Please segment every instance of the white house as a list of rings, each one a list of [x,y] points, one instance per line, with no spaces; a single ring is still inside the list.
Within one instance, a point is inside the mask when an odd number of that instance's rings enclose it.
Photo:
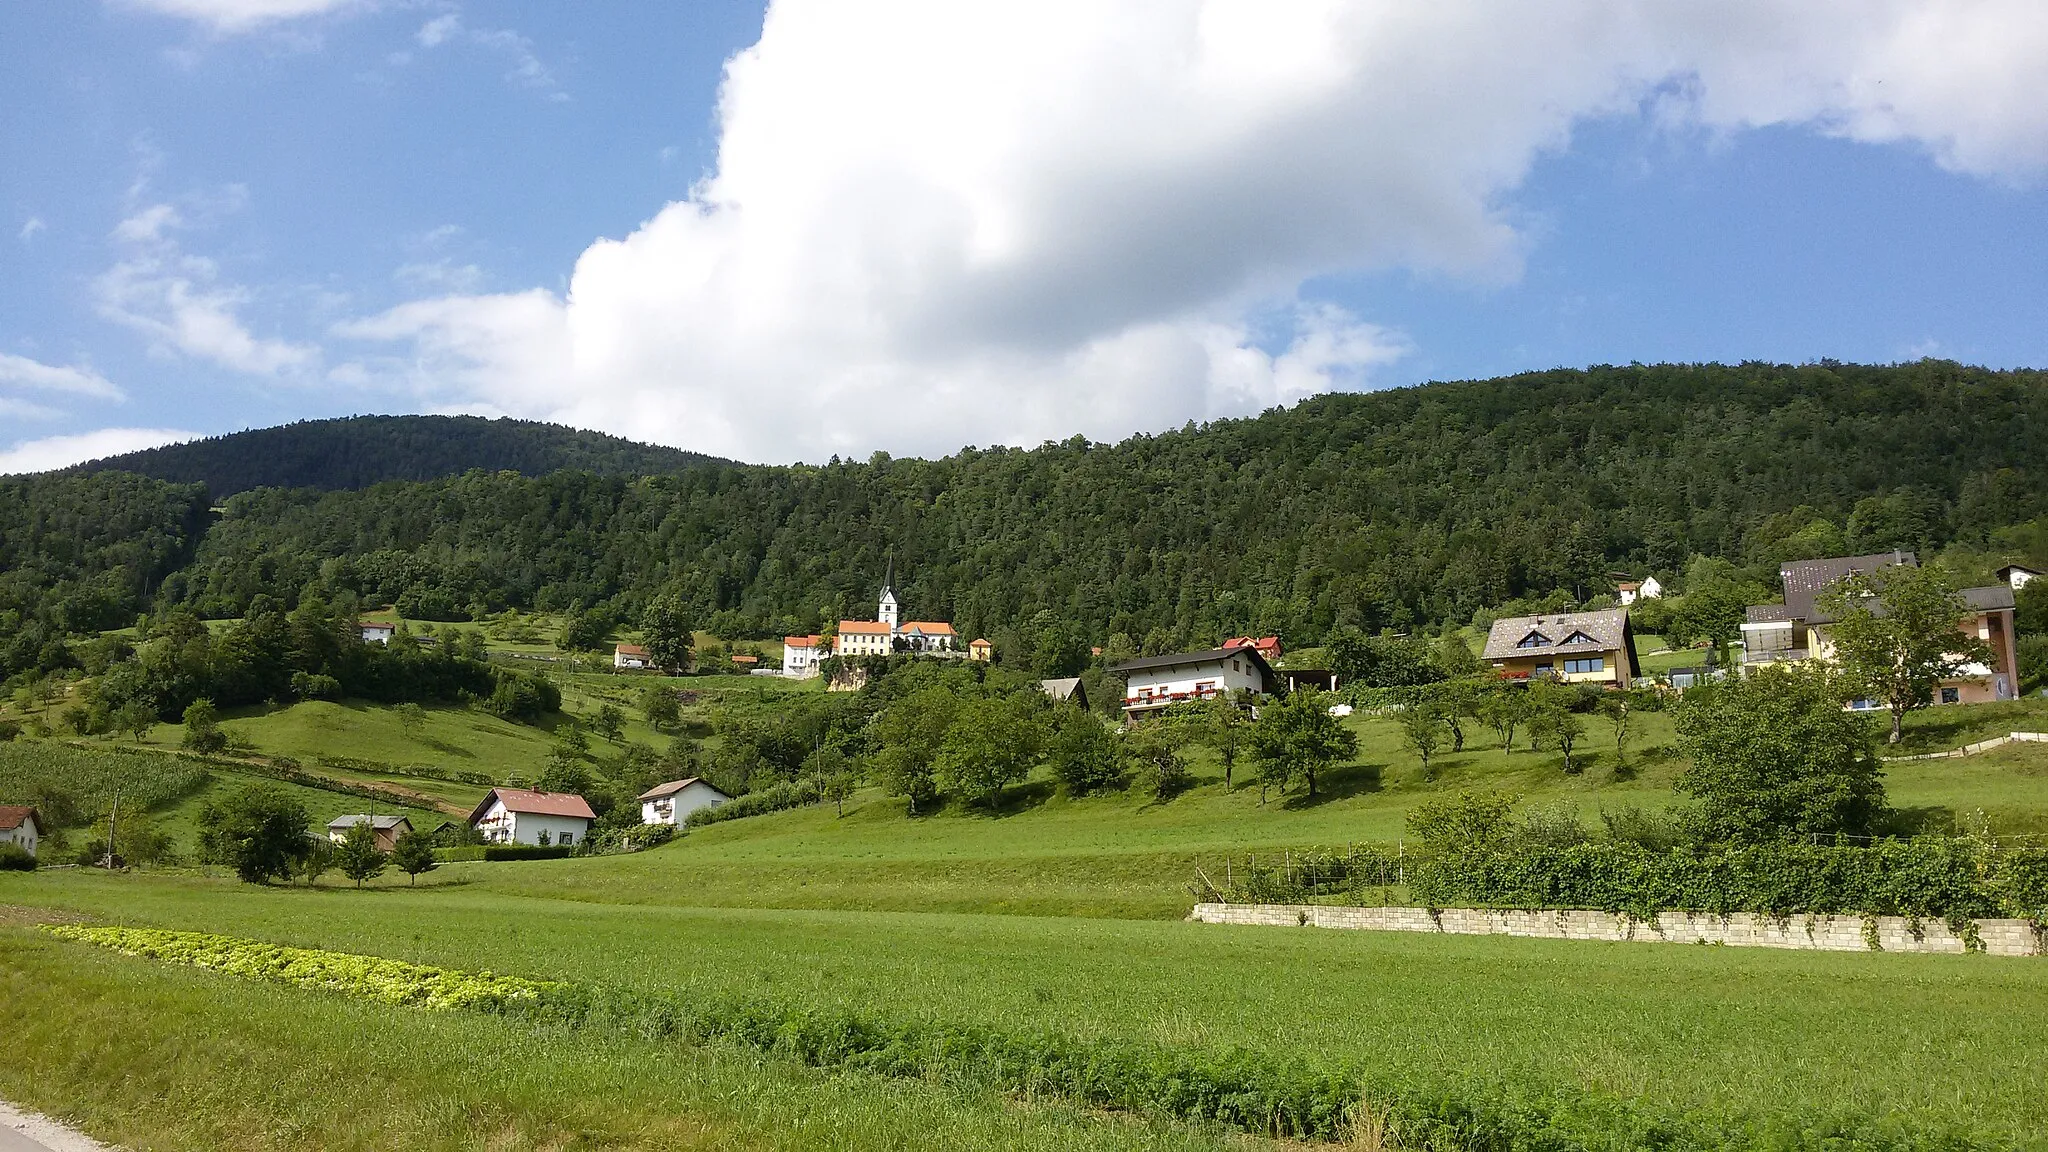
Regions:
[[[377,623],[364,623],[360,625],[362,638],[365,643],[375,643],[388,645],[395,634],[395,626],[391,624]]]
[[[1619,602],[1624,606],[1632,604],[1639,600],[1655,599],[1661,597],[1662,587],[1654,576],[1649,576],[1640,582],[1626,581],[1616,584]]]
[[[821,650],[820,637],[816,635],[784,637],[782,674],[791,678],[808,678],[818,674]]]
[[[2017,564],[2009,564],[1997,570],[1996,575],[1999,580],[2008,584],[2013,590],[2019,590],[2032,579],[2042,574],[2026,566]]]
[[[614,661],[614,669],[629,670],[642,670],[650,667],[650,657],[647,649],[639,645],[621,643],[615,646]]]
[[[658,785],[639,796],[644,824],[682,826],[691,812],[701,809],[719,806],[731,797],[699,778],[688,778]]]
[[[27,806],[0,806],[0,844],[13,844],[24,849],[31,855],[36,855],[41,834],[40,824],[41,818],[36,808]]]
[[[949,652],[954,649],[956,634],[949,622],[911,621],[901,625],[895,635],[903,640],[908,650],[914,652]]]
[[[584,798],[576,794],[552,793],[506,788],[492,789],[471,814],[469,822],[488,843],[545,844],[572,846],[587,836],[596,816]]]
[[[892,650],[892,627],[889,623],[878,621],[841,620],[835,642],[834,654],[842,657],[851,656],[888,655]]]
[[[1127,679],[1123,708],[1126,718],[1136,718],[1185,701],[1210,699],[1244,689],[1256,693],[1270,693],[1277,675],[1255,647],[1243,647],[1145,657],[1115,666],[1108,670]]]

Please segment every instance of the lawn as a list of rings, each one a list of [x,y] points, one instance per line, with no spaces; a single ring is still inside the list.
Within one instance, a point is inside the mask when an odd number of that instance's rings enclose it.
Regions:
[[[432,810],[377,804],[361,797],[283,782],[253,773],[244,773],[209,765],[207,782],[198,791],[166,807],[152,811],[148,817],[154,830],[171,836],[176,851],[189,859],[197,850],[200,813],[209,800],[254,784],[280,790],[306,807],[312,825],[323,832],[328,822],[341,815],[370,812],[373,806],[378,813],[404,815],[421,831],[431,831],[449,816]]]
[[[253,889],[225,881],[70,874],[0,877],[0,902],[68,908],[133,924],[191,928],[507,974],[596,982],[698,999],[728,997],[901,1019],[936,1020],[1219,1052],[1237,1049],[1328,1064],[1356,1063],[1432,1091],[1520,1088],[1581,1093],[1650,1115],[1708,1117],[1718,1124],[1811,1131],[1832,1119],[1911,1130],[1965,1131],[1996,1142],[2043,1147],[2038,1085],[2048,1081],[2048,965],[1976,957],[1801,953],[1675,946],[1220,927],[1182,923],[812,911],[626,907],[503,895],[469,882],[487,868],[544,875],[565,866],[546,862],[445,869],[423,890]]]

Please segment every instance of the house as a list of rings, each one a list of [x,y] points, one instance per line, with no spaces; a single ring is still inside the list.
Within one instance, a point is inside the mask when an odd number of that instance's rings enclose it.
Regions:
[[[970,661],[987,663],[992,661],[993,653],[993,644],[985,638],[978,638],[967,645]]]
[[[2016,591],[2024,587],[2028,581],[2040,575],[2040,572],[2019,564],[2008,564],[1998,569],[1996,573],[1997,578]]]
[[[327,825],[328,840],[338,844],[342,843],[351,828],[358,824],[367,823],[371,826],[377,849],[388,853],[393,850],[399,838],[413,830],[409,821],[405,816],[357,814],[338,816]]]
[[[732,663],[744,670],[749,670],[757,666],[760,661],[760,656],[751,654],[733,654],[729,658]]]
[[[614,668],[622,670],[643,670],[651,667],[651,659],[648,651],[644,646],[622,643],[615,646],[614,659]]]
[[[1257,637],[1244,636],[1226,639],[1221,646],[1226,649],[1247,647],[1256,649],[1269,665],[1278,661],[1282,655],[1281,642],[1277,636]]]
[[[1616,592],[1620,603],[1625,606],[1630,605],[1640,600],[1655,599],[1661,597],[1662,587],[1654,576],[1650,576],[1639,582],[1633,581],[1622,581],[1616,584]]]
[[[500,843],[573,845],[586,837],[596,816],[584,798],[576,794],[543,792],[506,788],[493,788],[470,814],[469,823],[489,843]]]
[[[701,809],[715,807],[732,798],[700,778],[694,777],[660,784],[639,796],[644,824],[682,826],[691,812]]]
[[[1546,676],[1565,682],[1625,688],[1631,684],[1639,663],[1626,609],[1613,609],[1504,618],[1493,622],[1481,657],[1500,675],[1514,681]]]
[[[1834,646],[1827,633],[1835,618],[1818,604],[1832,588],[1850,576],[1879,572],[1886,567],[1918,565],[1914,552],[1897,550],[1886,553],[1791,562],[1781,565],[1780,574],[1785,593],[1784,603],[1748,606],[1742,630],[1744,668],[1816,659],[1826,661],[1834,659]],[[2012,699],[2017,692],[2013,584],[2009,575],[2005,583],[1961,590],[1958,594],[1970,612],[1960,629],[1982,641],[1993,654],[1989,663],[1970,665],[1936,688],[1935,704],[1972,703]]]
[[[0,806],[0,844],[13,844],[25,850],[31,855],[36,855],[42,832],[40,812],[33,806]]]
[[[395,634],[395,625],[382,623],[361,623],[359,626],[363,642],[388,645]]]
[[[1213,699],[1243,690],[1256,694],[1271,693],[1279,678],[1255,647],[1243,647],[1145,657],[1111,667],[1109,671],[1126,679],[1123,708],[1126,719],[1135,719],[1187,701]]]
[[[875,621],[841,620],[834,644],[834,655],[842,657],[856,657],[889,654],[892,650],[891,626],[887,622]]]
[[[911,621],[901,625],[896,633],[908,651],[923,653],[953,651],[956,635],[951,625],[943,622]]]
[[[1045,679],[1040,681],[1040,688],[1049,698],[1056,702],[1071,701],[1085,711],[1089,706],[1086,692],[1079,677]]]
[[[808,678],[818,674],[821,649],[820,637],[816,635],[785,637],[783,641],[783,675],[793,678]]]

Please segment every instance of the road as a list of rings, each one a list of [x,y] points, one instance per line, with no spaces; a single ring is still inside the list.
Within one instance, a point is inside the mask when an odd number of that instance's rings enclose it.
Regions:
[[[109,1148],[67,1127],[38,1114],[24,1112],[0,1101],[0,1152],[112,1152]]]

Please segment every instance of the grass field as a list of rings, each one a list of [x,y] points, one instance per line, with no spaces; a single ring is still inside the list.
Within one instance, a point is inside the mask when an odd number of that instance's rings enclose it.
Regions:
[[[1653,1114],[1694,1114],[1733,1124],[1810,1128],[1830,1118],[1973,1133],[1982,1138],[2041,1147],[2039,1085],[2048,1081],[2048,1039],[2036,1026],[2048,1011],[2048,966],[1971,957],[1791,953],[1671,946],[1226,928],[1188,924],[976,916],[624,907],[505,896],[465,882],[486,867],[546,874],[559,863],[448,868],[435,887],[413,891],[262,890],[202,879],[48,875],[0,878],[0,903],[68,908],[130,924],[184,927],[515,975],[583,980],[694,997],[736,996],[792,1004],[1226,1051],[1235,1048],[1330,1063],[1359,1061],[1444,1090],[1465,1080],[1581,1091]]]

